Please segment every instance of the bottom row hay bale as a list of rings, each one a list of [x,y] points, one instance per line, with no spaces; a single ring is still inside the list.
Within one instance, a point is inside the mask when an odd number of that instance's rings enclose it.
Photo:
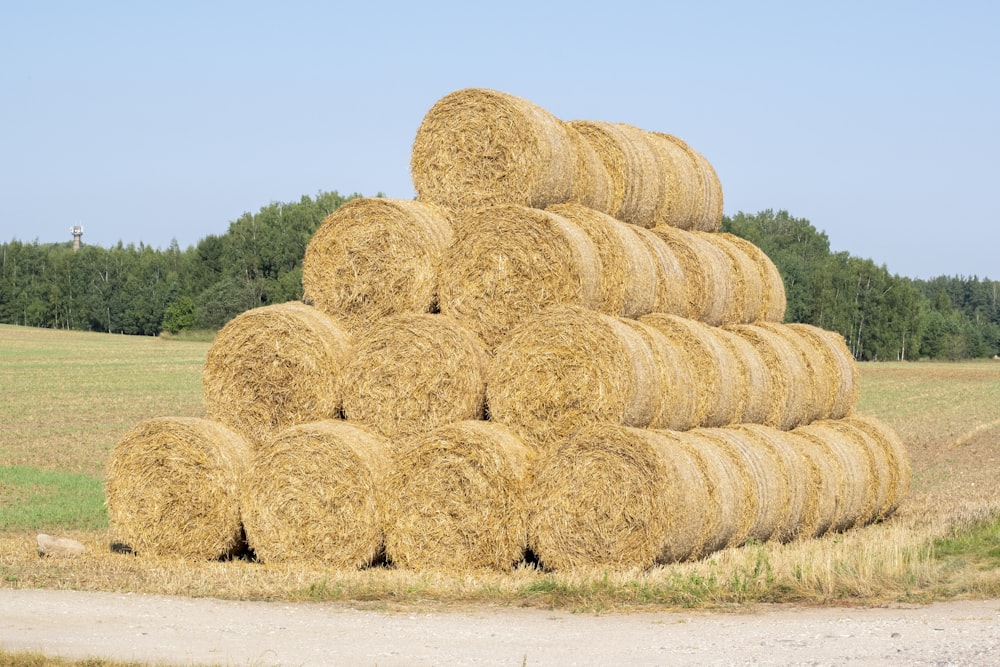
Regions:
[[[760,447],[767,453],[774,468],[773,473],[779,476],[777,480],[781,500],[780,505],[784,507],[783,516],[778,519],[770,538],[784,543],[796,537],[803,520],[804,509],[806,504],[808,471],[804,460],[789,441],[786,433],[757,424],[742,424],[735,427],[741,432],[750,436],[751,446]]]
[[[385,546],[387,559],[397,566],[425,570],[507,569],[523,559],[527,545],[527,513],[526,490],[535,453],[533,448],[502,425],[483,421],[461,421],[399,443],[392,471],[385,484],[386,522]]]
[[[326,420],[289,427],[256,448],[243,488],[242,501],[243,519],[248,543],[258,560],[265,562],[314,561],[335,567],[354,568],[368,565],[378,558],[383,546],[382,489],[392,460],[389,441],[361,427],[342,421]]]
[[[884,505],[877,519],[888,518],[896,511],[909,492],[912,480],[912,471],[908,451],[899,436],[890,428],[877,419],[869,416],[855,414],[841,420],[863,431],[869,436],[874,447],[881,449],[885,457],[888,473],[888,486]]]
[[[112,543],[125,545],[139,555],[168,555],[207,560],[236,556],[246,549],[240,514],[240,493],[251,458],[251,449],[238,434],[215,421],[196,418],[162,417],[139,422],[111,450],[106,470],[106,499]]]

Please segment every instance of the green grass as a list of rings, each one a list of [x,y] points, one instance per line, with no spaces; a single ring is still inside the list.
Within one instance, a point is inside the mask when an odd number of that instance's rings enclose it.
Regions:
[[[945,566],[950,568],[969,567],[984,571],[1000,569],[1000,516],[987,520],[979,521],[969,526],[955,526],[948,535],[934,540],[934,554]]]
[[[0,530],[97,530],[106,528],[108,524],[103,485],[99,479],[86,474],[49,471],[27,466],[1,466],[0,471]]]
[[[124,662],[94,658],[89,658],[78,660],[74,660],[54,657],[35,652],[8,652],[0,648],[0,667],[143,667],[144,663],[132,662]]]

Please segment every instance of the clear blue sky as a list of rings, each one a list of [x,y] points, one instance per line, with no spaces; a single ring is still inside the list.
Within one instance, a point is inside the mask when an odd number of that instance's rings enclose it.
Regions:
[[[975,275],[1000,280],[1000,2],[952,2],[635,2],[377,2],[59,2],[4,0],[0,13],[0,240],[68,241],[72,224],[85,226],[84,242],[106,246],[122,241],[165,248],[174,237],[184,248],[211,234],[222,234],[242,213],[324,191],[410,198],[409,152],[421,118],[436,100],[457,88],[490,87],[525,97],[562,118],[615,121],[679,135],[713,162],[723,185],[726,214],[784,208],[828,234],[833,251],[845,250],[906,276]]]

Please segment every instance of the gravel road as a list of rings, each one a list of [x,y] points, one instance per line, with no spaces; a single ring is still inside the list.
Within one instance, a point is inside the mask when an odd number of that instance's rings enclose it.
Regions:
[[[533,609],[480,607],[441,611],[371,611],[318,603],[289,604],[71,591],[0,589],[0,646],[9,651],[32,650],[72,658],[99,657],[148,663],[235,665],[407,665],[846,665],[1000,665],[1000,600],[947,602],[924,607],[860,608],[803,608],[791,606],[762,606],[749,613],[663,612],[593,615]]]

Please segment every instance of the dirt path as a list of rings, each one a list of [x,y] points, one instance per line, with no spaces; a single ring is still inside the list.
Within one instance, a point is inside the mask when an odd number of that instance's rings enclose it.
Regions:
[[[337,605],[242,602],[126,594],[0,589],[0,646],[10,651],[32,650],[65,657],[98,657],[177,664],[266,665],[681,665],[1000,665],[1000,600],[947,602],[925,607],[875,609],[762,607],[753,613],[638,613],[595,616],[533,609],[493,608],[436,612],[393,612],[356,610]]]

